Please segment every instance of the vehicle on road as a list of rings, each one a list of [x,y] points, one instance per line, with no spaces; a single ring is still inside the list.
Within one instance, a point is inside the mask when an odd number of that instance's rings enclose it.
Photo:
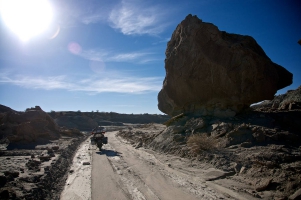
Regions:
[[[96,144],[96,145],[99,149],[101,151],[103,144],[107,144],[108,142],[108,138],[104,136],[105,132],[105,128],[100,126],[97,127],[92,130],[91,144]]]

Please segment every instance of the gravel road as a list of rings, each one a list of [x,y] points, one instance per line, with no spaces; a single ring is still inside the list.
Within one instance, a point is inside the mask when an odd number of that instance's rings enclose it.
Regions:
[[[157,153],[148,149],[134,147],[122,138],[116,136],[117,131],[106,132],[109,143],[103,147],[103,151],[99,151],[95,146],[90,144],[88,140],[84,142],[73,160],[72,172],[69,176],[64,190],[60,199],[85,199],[102,200],[106,199],[110,200],[115,199],[121,200],[126,199],[141,200],[145,199],[150,200],[174,200],[215,199],[255,199],[250,196],[246,196],[235,192],[214,183],[214,181],[205,181],[209,177],[220,176],[221,172],[211,168],[196,168],[189,165],[190,161],[186,159],[169,155]],[[83,163],[90,163],[93,165],[87,165]]]

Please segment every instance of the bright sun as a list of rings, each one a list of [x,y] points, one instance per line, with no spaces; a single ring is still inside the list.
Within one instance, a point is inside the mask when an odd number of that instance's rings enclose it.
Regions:
[[[4,23],[24,42],[29,40],[35,36],[39,35],[49,27],[52,20],[53,14],[52,9],[50,3],[46,0],[0,0],[0,10]]]

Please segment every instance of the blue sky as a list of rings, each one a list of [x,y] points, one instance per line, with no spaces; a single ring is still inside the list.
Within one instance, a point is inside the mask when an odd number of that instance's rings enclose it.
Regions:
[[[19,36],[9,28],[2,14],[0,34],[0,103],[20,111],[38,105],[45,111],[97,111],[128,113],[161,113],[157,107],[157,95],[162,86],[165,75],[164,62],[167,43],[176,27],[188,14],[196,15],[205,22],[213,23],[221,30],[231,33],[253,36],[272,61],[284,67],[294,75],[293,85],[277,92],[283,93],[290,89],[296,89],[301,83],[301,46],[297,43],[301,38],[301,1],[279,0],[182,0],[162,0],[158,1],[136,0],[54,0],[50,2],[52,13],[52,19],[46,30],[25,41],[21,40]]]

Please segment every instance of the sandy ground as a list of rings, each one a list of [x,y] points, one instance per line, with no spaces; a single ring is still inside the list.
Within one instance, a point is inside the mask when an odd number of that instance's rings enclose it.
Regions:
[[[73,162],[71,167],[69,173],[63,192],[62,191],[60,200],[79,200],[83,199],[87,200],[91,199],[91,173],[92,165],[91,167],[92,155],[92,151],[90,142],[90,138],[89,138],[84,142],[82,143],[75,155],[73,159]]]
[[[195,167],[190,160],[174,156],[159,153],[143,148],[136,148],[121,138],[116,136],[117,130],[106,134],[109,139],[109,144],[105,145],[101,153],[94,145],[90,145],[89,139],[82,144],[73,160],[73,164],[67,180],[65,188],[61,195],[61,199],[91,199],[95,200],[106,199],[131,199],[136,200],[145,199],[180,200],[187,199],[191,200],[198,199],[256,199],[250,195],[239,193],[222,186],[222,184],[218,184],[213,180],[226,174],[222,171],[208,167]],[[224,184],[235,184],[223,179]],[[84,165],[84,162],[89,162],[93,165]]]

